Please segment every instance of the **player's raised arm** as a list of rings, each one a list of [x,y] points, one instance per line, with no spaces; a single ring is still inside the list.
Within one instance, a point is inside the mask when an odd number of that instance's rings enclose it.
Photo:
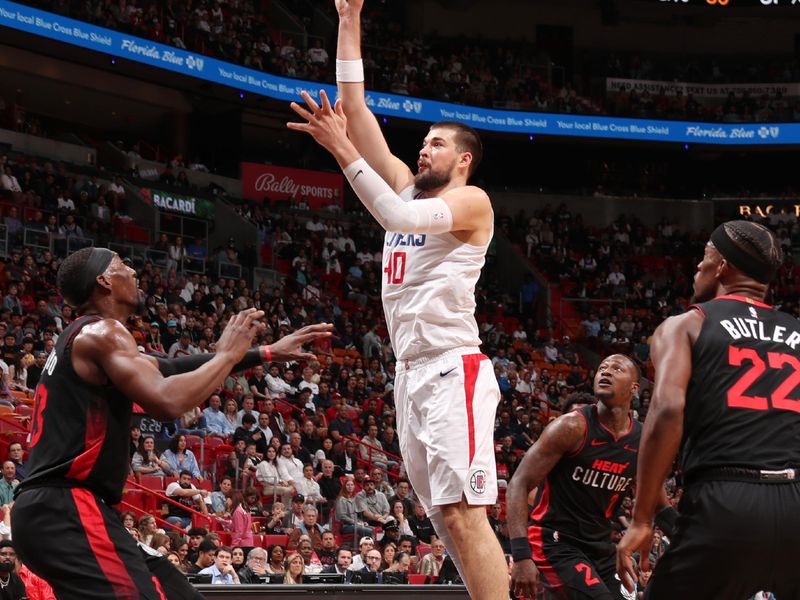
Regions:
[[[683,424],[686,395],[692,370],[692,343],[702,327],[703,316],[700,312],[693,310],[680,316],[669,318],[660,325],[654,334],[651,346],[651,355],[655,369],[654,389],[648,414],[642,431],[637,470],[637,494],[633,511],[633,522],[617,549],[617,566],[618,574],[626,588],[631,591],[636,578],[632,560],[633,553],[639,550],[646,556],[645,546],[649,547],[656,512],[664,503],[664,482],[671,470],[680,445],[683,432]]]
[[[155,360],[140,353],[132,336],[118,320],[106,319],[87,326],[75,340],[73,356],[75,371],[86,381],[102,386],[106,379],[124,394],[142,406],[148,413],[157,418],[174,419],[197,405],[217,388],[250,348],[258,326],[255,320],[263,316],[263,312],[248,309],[234,316],[226,327],[217,345],[217,352],[213,359],[194,371],[167,377],[162,376]]]
[[[528,537],[528,494],[542,483],[553,468],[564,456],[579,449],[585,437],[587,429],[585,418],[576,413],[568,413],[560,417],[546,427],[539,439],[526,453],[514,475],[509,483],[506,496],[508,528],[514,562],[511,581],[511,589],[518,597],[537,598],[536,591],[538,580],[538,572],[532,560],[532,554]]]
[[[360,18],[364,0],[335,0],[337,10],[339,14],[339,27],[336,70],[339,95],[343,102],[343,108],[348,120],[347,133],[358,151],[395,192],[399,192],[413,182],[413,175],[410,169],[398,158],[391,153],[376,118],[368,108],[365,97],[364,73],[361,52],[361,35]]]
[[[481,231],[484,235],[482,242],[488,241],[493,222],[491,202],[487,194],[478,187],[465,185],[451,188],[443,192],[441,197],[432,197],[406,202],[392,188],[364,159],[347,135],[347,118],[343,110],[343,103],[339,99],[332,107],[324,90],[320,92],[320,105],[304,91],[302,95],[308,109],[292,102],[291,107],[306,123],[287,123],[288,128],[309,134],[335,157],[362,203],[386,230],[407,233],[431,233],[435,234],[460,231]],[[473,155],[468,151],[456,153],[463,164],[464,173],[469,171]],[[426,144],[454,144],[453,139],[427,140]]]

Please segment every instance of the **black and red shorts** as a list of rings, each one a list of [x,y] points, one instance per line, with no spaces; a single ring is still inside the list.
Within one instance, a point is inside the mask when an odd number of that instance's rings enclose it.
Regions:
[[[194,600],[201,597],[181,573],[162,557],[146,557],[133,538],[122,525],[118,513],[86,488],[40,487],[21,491],[11,511],[14,546],[21,561],[50,584],[59,600],[107,600],[112,598],[130,600]]]
[[[636,597],[629,594],[622,586],[616,575],[616,555],[612,544],[604,544],[596,551],[560,536],[558,532],[537,526],[530,526],[528,530],[534,563],[539,571],[543,593],[542,600],[625,600]]]

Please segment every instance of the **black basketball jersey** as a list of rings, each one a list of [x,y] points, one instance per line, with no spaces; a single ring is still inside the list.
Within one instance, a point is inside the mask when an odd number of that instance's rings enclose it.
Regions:
[[[733,466],[775,470],[800,466],[800,368],[800,321],[763,303],[743,297],[730,294],[693,307],[702,312],[705,320],[692,352],[692,374],[687,392],[681,459],[683,473],[710,467]]]
[[[84,326],[102,320],[97,316],[84,316],[75,321],[63,331],[46,363],[39,383],[36,388],[27,477],[20,485],[21,489],[43,485],[59,485],[85,487],[112,505],[120,501],[124,482],[128,475],[129,435],[133,403],[112,386],[94,386],[81,379],[73,369],[71,357],[74,340]]]
[[[563,457],[552,470],[538,490],[535,507],[531,515],[531,521],[536,525],[552,529],[577,540],[588,542],[611,542],[611,520],[623,498],[631,493],[632,484],[636,474],[637,457],[642,425],[631,416],[631,424],[628,432],[618,438],[600,422],[596,404],[577,410],[586,420],[586,435],[581,448],[571,455]]]

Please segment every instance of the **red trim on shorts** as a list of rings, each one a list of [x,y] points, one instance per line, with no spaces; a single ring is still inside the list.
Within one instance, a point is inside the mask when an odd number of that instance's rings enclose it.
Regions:
[[[168,600],[165,594],[164,593],[159,581],[155,575],[151,579],[157,592],[159,595],[160,600]]]
[[[84,451],[74,459],[66,476],[74,479],[85,480],[93,468],[100,454],[107,431],[107,412],[94,402],[90,402],[87,410],[85,442]]]
[[[469,455],[469,466],[472,464],[475,452],[475,429],[473,403],[476,383],[480,367],[480,363],[488,357],[482,354],[471,354],[462,356],[464,368],[464,382],[466,407],[468,427]]]
[[[549,479],[545,479],[544,486],[542,493],[537,504],[534,508],[530,516],[531,520],[540,521],[544,518],[549,508],[549,491],[550,493]]]
[[[531,524],[528,529],[528,537],[531,547],[533,560],[537,568],[546,581],[549,587],[555,590],[563,589],[565,585],[554,568],[550,563],[543,549],[543,545],[542,528]]]
[[[91,550],[103,574],[112,586],[117,599],[134,600],[139,598],[139,591],[116,550],[115,546],[108,533],[107,527],[102,514],[92,493],[86,489],[80,488],[72,488],[71,492]]]

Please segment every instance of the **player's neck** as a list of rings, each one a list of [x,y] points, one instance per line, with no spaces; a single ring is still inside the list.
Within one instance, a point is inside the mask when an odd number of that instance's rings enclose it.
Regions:
[[[465,181],[458,179],[453,179],[447,184],[439,188],[434,188],[436,189],[422,191],[419,197],[420,199],[427,198],[440,198],[447,192],[454,189],[463,187],[467,185]]]
[[[630,427],[630,405],[612,407],[608,406],[602,402],[598,402],[598,417],[603,425],[613,432],[618,436],[627,432]]]
[[[109,297],[104,297],[90,303],[85,306],[81,314],[86,315],[97,315],[106,318],[114,319],[124,324],[133,312],[130,308],[116,302]]]

